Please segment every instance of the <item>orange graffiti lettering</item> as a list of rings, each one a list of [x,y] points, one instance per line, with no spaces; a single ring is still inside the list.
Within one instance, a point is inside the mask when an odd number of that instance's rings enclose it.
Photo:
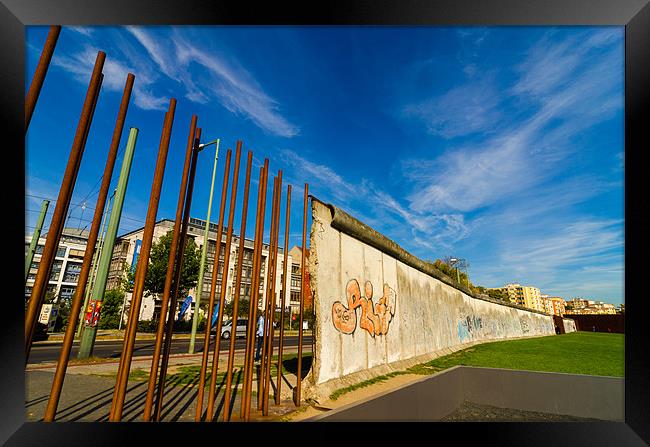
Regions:
[[[357,318],[356,309],[360,307],[361,311],[359,326],[373,336],[378,335],[384,335],[388,333],[390,323],[395,313],[396,296],[395,291],[385,283],[383,289],[383,295],[374,306],[372,301],[373,295],[373,287],[371,281],[366,281],[364,288],[364,293],[365,297],[361,297],[361,292],[359,284],[356,279],[352,279],[347,284],[346,289],[347,307],[339,301],[334,302],[332,309],[332,315],[333,323],[336,329],[345,334],[351,334],[356,330]]]

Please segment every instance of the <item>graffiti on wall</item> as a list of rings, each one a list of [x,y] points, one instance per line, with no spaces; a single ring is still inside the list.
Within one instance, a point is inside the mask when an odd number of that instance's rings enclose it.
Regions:
[[[332,307],[332,320],[335,328],[345,334],[352,334],[357,328],[357,308],[360,308],[359,326],[372,336],[379,335],[384,335],[388,333],[390,323],[394,316],[396,307],[396,292],[388,284],[384,284],[382,297],[373,306],[373,287],[370,281],[365,282],[364,295],[362,298],[359,282],[355,279],[351,279],[346,286],[346,292],[347,306],[337,300]]]
[[[470,316],[468,315],[459,319],[457,325],[457,331],[458,339],[462,342],[467,339],[470,338],[472,333],[481,329],[483,329],[483,318],[475,315]]]

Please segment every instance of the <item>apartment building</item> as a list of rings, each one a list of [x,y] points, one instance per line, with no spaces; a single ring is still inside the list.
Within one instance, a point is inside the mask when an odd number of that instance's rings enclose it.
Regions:
[[[565,311],[568,314],[580,315],[583,314],[616,314],[617,312],[615,305],[598,301],[579,298],[575,298],[567,301]]]
[[[544,303],[541,296],[540,289],[532,286],[523,286],[517,283],[511,283],[497,289],[502,291],[509,301],[516,304],[529,308],[545,312],[546,310]]]
[[[118,237],[115,244],[106,289],[118,288],[127,269],[135,269],[144,231],[143,227]],[[296,263],[291,254],[300,254],[300,249],[296,246],[287,254],[288,271],[287,291],[282,291],[283,269],[285,258],[282,247],[278,247],[278,257],[276,267],[275,299],[276,309],[280,310],[281,296],[285,295],[285,311],[290,309],[297,314],[299,307],[300,275],[300,258]],[[213,275],[218,225],[211,223],[209,227],[203,285],[201,292],[201,303],[207,303],[209,299]],[[240,299],[249,299],[256,294],[251,289],[254,240],[245,239],[240,287]],[[236,288],[235,280],[240,240],[238,235],[232,234],[229,261],[227,268],[228,280],[224,302],[228,303],[233,299]],[[258,307],[263,308],[266,304],[266,293],[268,282],[268,266],[269,245],[264,242],[262,250],[262,261],[259,290],[257,292]],[[205,242],[204,237],[206,220],[189,218],[188,237],[193,239],[200,254]],[[160,297],[143,296],[139,320],[157,319],[160,309]],[[215,300],[219,299],[224,268],[227,229],[224,227],[220,240],[221,246],[216,279]],[[162,219],[155,223],[153,237],[154,242],[174,228],[174,220]],[[192,318],[196,301],[197,291],[195,287],[187,293],[192,299],[192,304],[183,317],[188,320]],[[179,297],[179,302],[183,301],[186,297]],[[132,297],[127,292],[127,301]]]
[[[555,296],[548,297],[549,302],[550,301],[552,309],[552,313],[553,315],[562,316],[565,314],[565,300],[561,297]]]
[[[82,230],[67,227],[63,229],[53,264],[46,292],[57,300],[62,299],[70,300],[75,292],[80,274],[89,234],[88,230]],[[43,233],[39,239],[28,275],[25,290],[25,302],[30,297],[47,237],[47,233]],[[25,235],[25,256],[31,243],[32,235]]]

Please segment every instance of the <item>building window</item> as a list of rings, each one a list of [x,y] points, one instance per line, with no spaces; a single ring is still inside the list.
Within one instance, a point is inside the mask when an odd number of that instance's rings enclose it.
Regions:
[[[65,257],[66,249],[66,247],[63,247],[59,246],[57,250],[56,257]]]
[[[60,274],[62,266],[62,261],[58,260],[55,260],[53,264],[50,279],[50,281],[58,281]]]
[[[76,287],[62,286],[60,292],[60,297],[63,299],[70,300],[74,294]]]
[[[85,254],[83,250],[75,250],[71,249],[69,253],[69,258],[77,259],[82,260]]]

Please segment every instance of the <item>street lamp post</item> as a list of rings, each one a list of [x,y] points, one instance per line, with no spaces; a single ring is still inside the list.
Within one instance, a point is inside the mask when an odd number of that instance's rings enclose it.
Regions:
[[[448,261],[451,262],[451,266],[454,267],[455,267],[457,274],[457,281],[460,285],[459,269],[457,264],[461,261],[460,260],[456,258],[452,258]]]
[[[211,144],[216,144],[216,148],[213,171],[209,199],[204,236],[204,240],[201,257],[199,274],[197,284],[197,288],[190,340],[188,353],[193,355],[198,322],[199,306],[203,288],[204,272],[207,253],[210,219],[217,165],[219,145],[220,140],[217,139],[213,141],[199,145],[199,151]],[[213,282],[216,278],[216,274],[218,267],[218,258],[213,261]],[[220,244],[222,235],[218,234],[215,243]],[[208,321],[206,330],[210,330],[211,321]]]

